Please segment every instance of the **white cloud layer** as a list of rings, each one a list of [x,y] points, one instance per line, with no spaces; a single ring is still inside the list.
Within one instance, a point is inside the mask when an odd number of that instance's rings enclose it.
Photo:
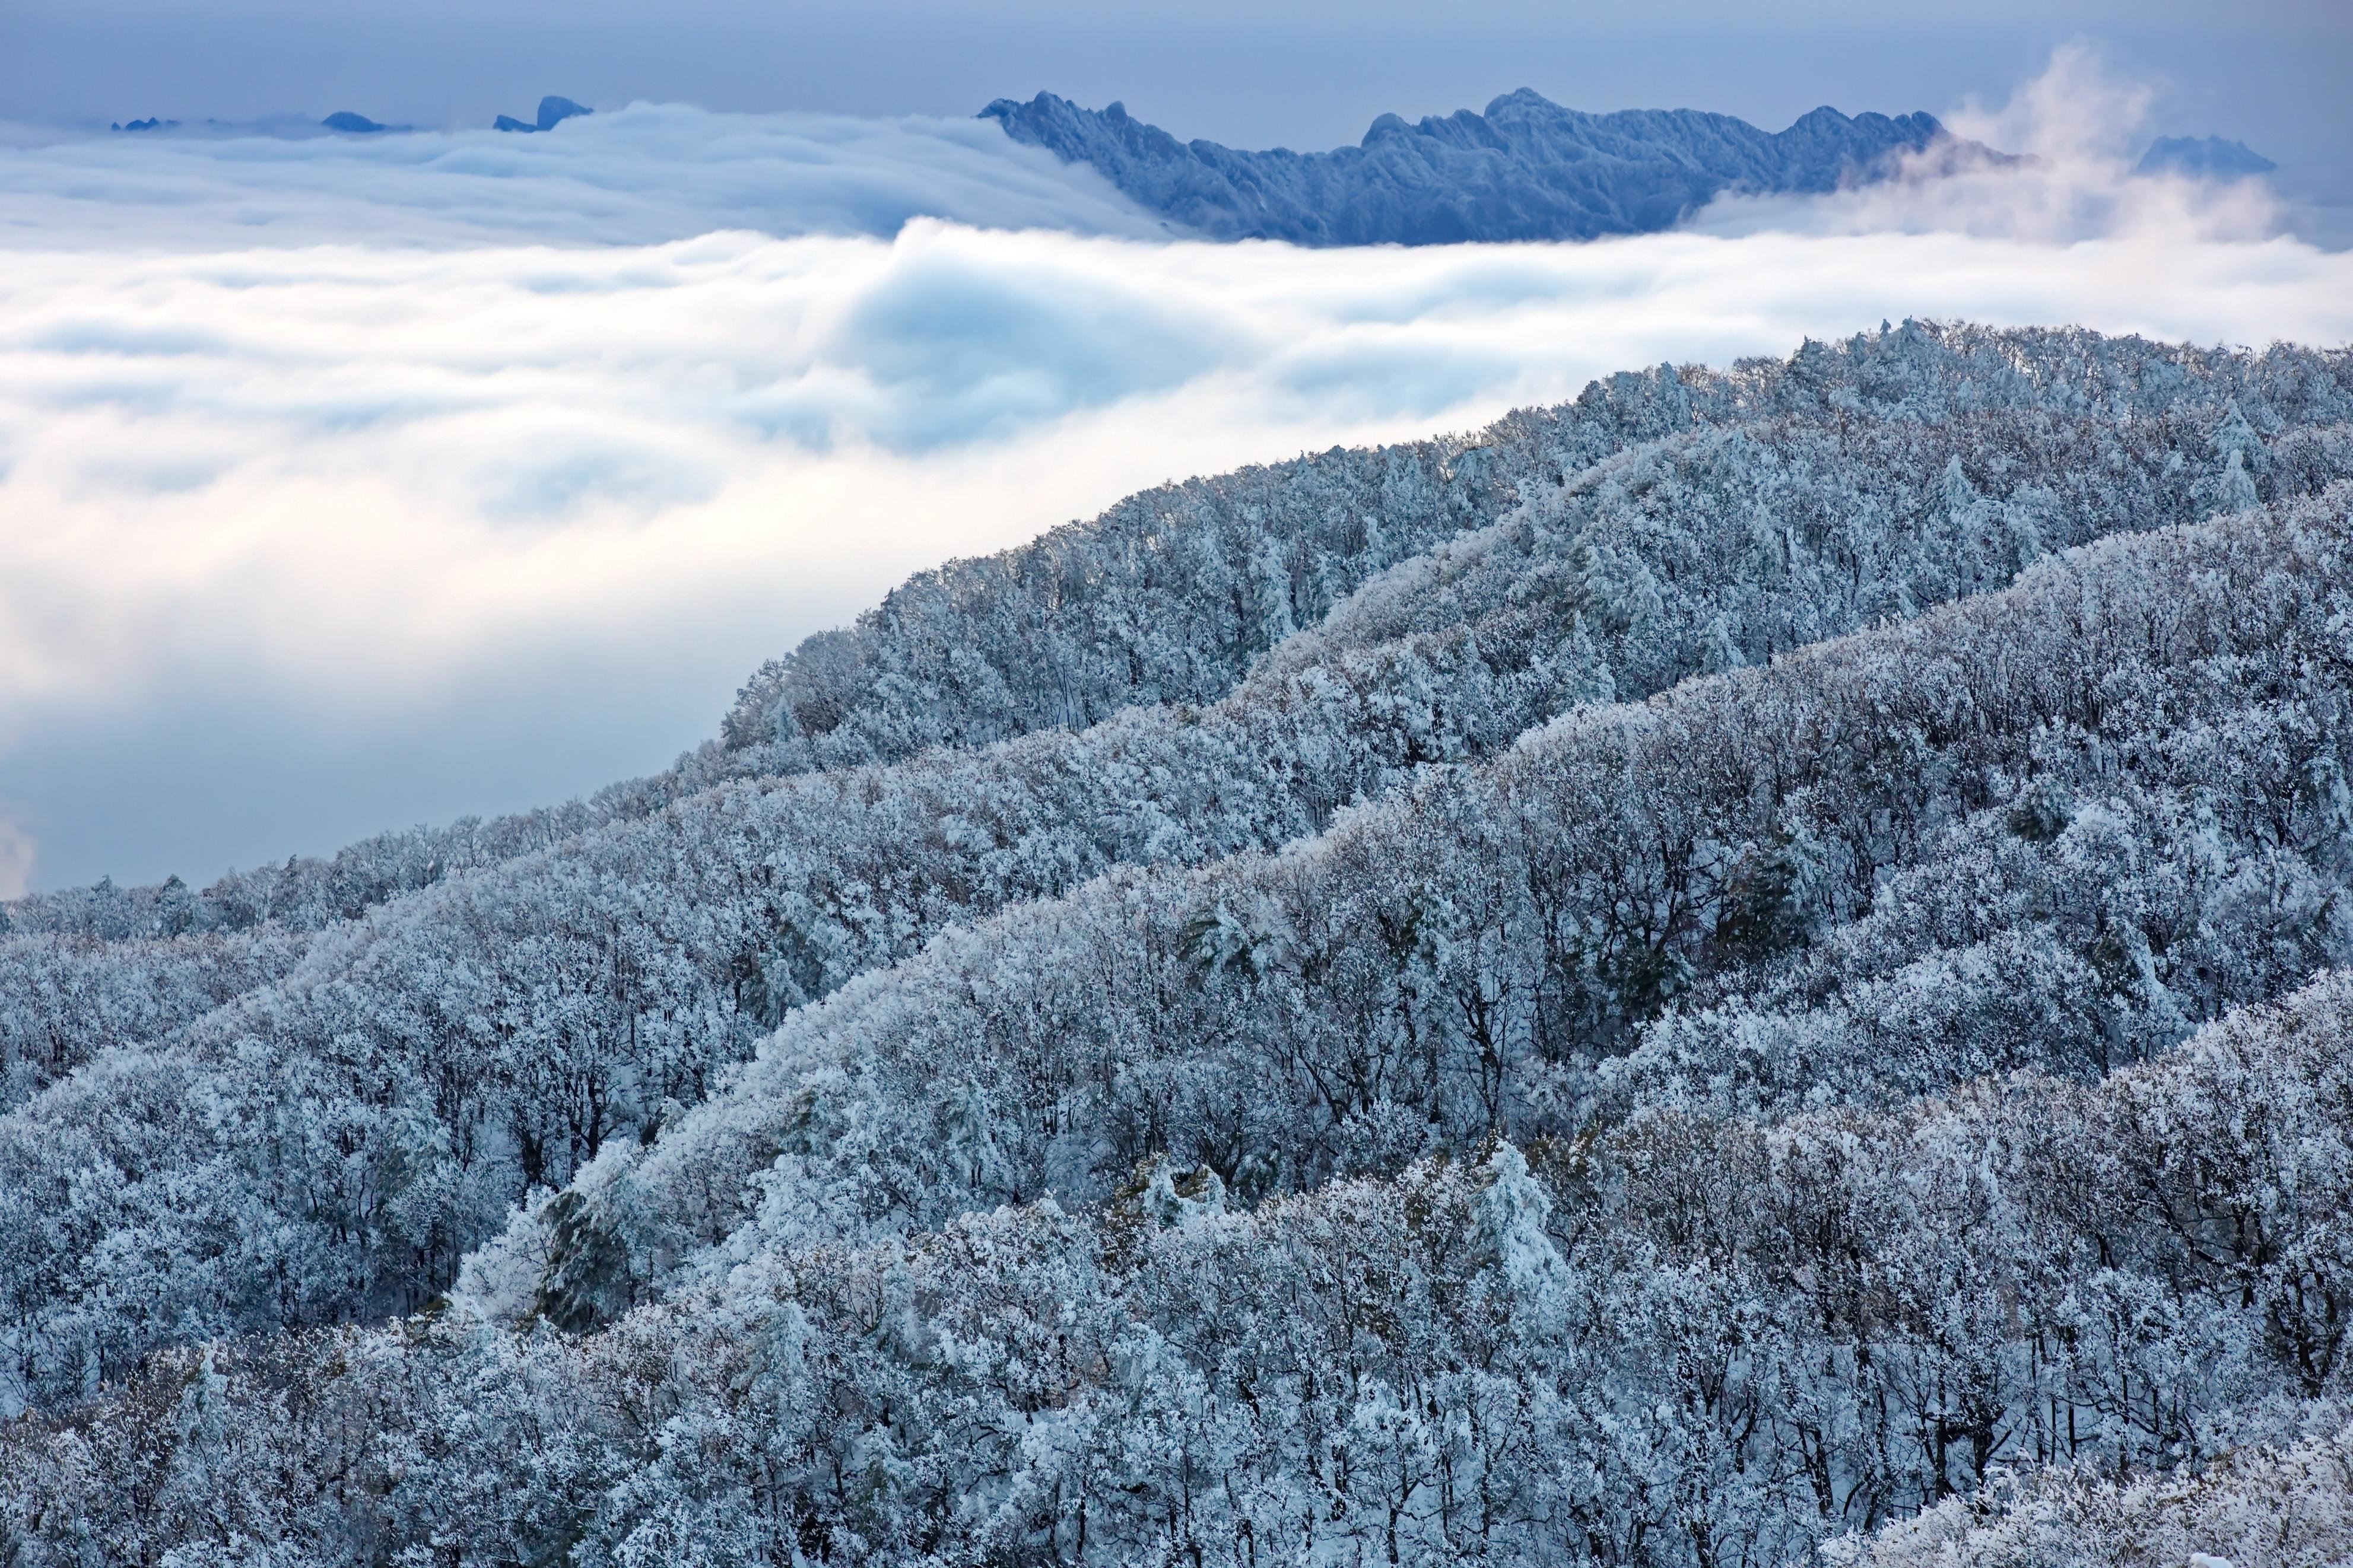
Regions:
[[[1155,480],[1331,445],[1464,426],[1627,366],[1771,352],[1910,315],[2091,326],[2202,341],[2342,342],[2353,336],[2353,258],[2227,223],[2193,203],[2079,232],[1967,232],[1986,199],[1962,191],[1954,218],[1860,232],[1852,212],[1598,244],[1316,252],[1153,241],[1122,204],[955,125],[793,131],[687,111],[630,110],[539,137],[69,143],[0,153],[0,210],[18,229],[0,253],[0,886],[216,870],[414,818],[556,798],[655,765],[709,731],[751,667],[938,558],[1007,545]],[[835,147],[787,178],[776,145]],[[717,149],[765,137],[770,152],[733,163]],[[965,221],[902,220],[929,203]]]
[[[987,227],[1041,227],[1152,237],[1161,226],[1098,175],[1010,141],[993,121],[919,117],[870,119],[813,114],[720,114],[688,106],[635,103],[566,121],[548,135],[435,129],[359,135],[322,134],[311,124],[76,135],[0,126],[0,246],[49,248],[290,246],[324,243],[440,247],[512,243],[642,245],[740,228],[772,234],[890,234],[918,215]]]

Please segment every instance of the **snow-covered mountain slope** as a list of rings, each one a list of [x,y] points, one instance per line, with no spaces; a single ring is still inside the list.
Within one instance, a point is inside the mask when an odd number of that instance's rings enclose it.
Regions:
[[[874,616],[763,671],[714,744],[649,804],[382,895],[349,920],[202,924],[188,889],[139,896],[189,918],[175,932],[25,929],[6,947],[0,1185],[0,1561],[336,1563],[1536,1562],[1689,1568],[1844,1552],[1894,1561],[2227,1526],[2234,1499],[2311,1494],[2342,1426],[2353,1279],[2338,1222],[2353,1186],[2346,1020],[2353,880],[2353,361],[2337,350],[2200,351],[2088,334],[1909,325],[1773,360],[1629,374],[1479,436],[1175,487],[1007,555],[924,574]],[[2021,1465],[2078,1466],[2074,1480],[2004,1481]]]
[[[1308,847],[1186,878],[1123,878],[1059,909],[1022,909],[804,1017],[721,1102],[739,1130],[773,1111],[761,1159],[633,1199],[759,1206],[712,1261],[607,1327],[565,1331],[545,1291],[514,1327],[461,1312],[160,1354],[84,1407],[0,1427],[0,1542],[33,1563],[266,1551],[265,1561],[1020,1563],[1309,1560],[1688,1565],[1810,1557],[2021,1563],[2149,1545],[2264,1544],[2316,1565],[2342,1539],[2339,1423],[2352,1268],[2336,1223],[2353,1198],[2348,984],[2336,974],[2194,1028],[2211,954],[2120,977],[2101,1007],[2173,1006],[2169,1037],[2105,1068],[2061,1051],[1922,1097],[1889,1065],[1884,1096],[1758,1112],[1677,1094],[1579,1116],[1577,1062],[1512,1023],[1605,985],[1655,984],[1673,968],[1547,963],[1613,910],[1672,913],[1680,858],[1701,918],[1659,935],[1697,972],[1770,973],[1863,908],[1935,930],[1983,817],[2094,904],[2130,886],[2104,789],[2182,797],[2188,862],[2217,867],[2202,942],[2257,952],[2284,843],[2306,871],[2342,860],[2342,813],[2296,783],[2340,751],[2351,489],[2099,544],[2036,568],[2021,584],[1627,708],[1585,709],[1482,767],[1356,816]],[[570,1268],[610,1226],[559,1198],[517,1226],[495,1267]],[[2017,970],[1945,981],[1989,1019],[2016,1005]],[[1267,1165],[1331,1158],[1327,1179],[1262,1188]],[[2088,963],[2147,921],[2118,907]],[[1943,857],[1908,889],[1871,871]],[[801,1047],[825,1034],[851,1049],[822,1065]],[[1775,847],[1741,821],[1799,826]]]
[[[1199,139],[1187,142],[1129,116],[1121,103],[1093,111],[1046,92],[1025,103],[1000,99],[983,110],[1018,141],[1050,149],[1069,163],[1091,164],[1130,197],[1190,232],[1219,238],[1269,238],[1316,246],[1585,238],[1663,230],[1720,194],[1819,194],[1896,174],[1907,159],[2001,161],[2001,155],[1954,138],[1929,114],[1847,116],[1824,106],[1778,132],[1767,132],[1734,117],[1689,110],[1583,114],[1524,89],[1494,100],[1482,115],[1467,110],[1410,124],[1393,113],[1377,119],[1359,145],[1317,153],[1236,150]]]

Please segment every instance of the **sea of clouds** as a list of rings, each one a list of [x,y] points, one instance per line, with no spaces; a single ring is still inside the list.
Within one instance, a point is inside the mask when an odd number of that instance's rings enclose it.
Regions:
[[[1163,226],[1095,174],[1064,166],[1050,153],[1012,143],[995,122],[973,119],[720,114],[684,105],[633,103],[564,122],[554,134],[508,134],[480,128],[335,135],[302,121],[252,126],[187,122],[165,130],[91,136],[0,125],[0,246],[34,248],[235,248],[324,244],[440,247],[501,245],[648,245],[734,228],[786,237],[807,234],[890,235],[918,216],[976,226],[1157,237]]]
[[[976,122],[730,116],[639,104],[535,134],[11,136],[0,150],[0,889],[216,871],[401,823],[554,800],[656,765],[711,731],[733,688],[761,659],[853,615],[913,568],[1017,542],[1156,480],[1349,443],[1472,426],[1621,367],[1772,353],[1910,315],[2084,325],[2212,342],[2353,338],[2353,258],[2295,238],[2261,193],[2127,180],[2116,132],[2130,95],[2084,110],[2056,74],[2093,68],[2063,58],[2051,77],[1965,130],[2039,157],[2027,170],[1935,176],[1810,204],[1722,204],[1676,233],[1593,244],[1327,251],[1176,241],[1106,184]]]

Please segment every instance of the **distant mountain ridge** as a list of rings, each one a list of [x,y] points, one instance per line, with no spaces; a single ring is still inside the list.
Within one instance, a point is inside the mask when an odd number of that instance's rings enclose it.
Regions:
[[[2278,164],[2241,142],[2211,135],[2202,138],[2162,137],[2154,142],[2136,168],[2138,174],[2175,174],[2195,178],[2227,181],[2263,175],[2276,171]]]
[[[549,132],[565,119],[592,114],[594,110],[557,94],[542,98],[533,121],[527,121],[504,114],[497,115],[492,127],[499,132],[533,133]]]
[[[1097,169],[1134,200],[1193,231],[1219,239],[1272,238],[1317,247],[1578,238],[1661,231],[1723,193],[1810,194],[1888,176],[1905,157],[1944,148],[1957,160],[2006,160],[2002,154],[1954,137],[1930,114],[1848,116],[1824,106],[1774,133],[1731,116],[1688,110],[1581,113],[1524,89],[1495,99],[1482,115],[1467,110],[1411,123],[1392,113],[1376,119],[1360,145],[1322,153],[1237,150],[1200,139],[1187,142],[1129,115],[1120,102],[1096,111],[1043,91],[1027,103],[1002,98],[982,110],[1016,140]]]

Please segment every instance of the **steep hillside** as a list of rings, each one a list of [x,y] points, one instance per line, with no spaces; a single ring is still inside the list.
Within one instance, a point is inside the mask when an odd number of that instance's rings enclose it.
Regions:
[[[793,1016],[724,1090],[643,1152],[617,1145],[522,1240],[545,1268],[513,1302],[583,1324],[623,1306],[751,1221],[789,1238],[925,1230],[996,1203],[1099,1203],[1136,1160],[1162,1152],[1252,1201],[1493,1136],[1562,1139],[1651,1105],[1756,1105],[1742,1078],[1785,1076],[1786,1107],[1905,1099],[2019,1068],[2087,1076],[2153,1055],[2230,1005],[2269,999],[2353,953],[2340,904],[2353,865],[2353,825],[2334,785],[2353,711],[2329,662],[2344,655],[2348,486],[2288,513],[2104,543],[2008,591],[1630,705],[1585,705],[1485,762],[1349,813],[1316,839],[1198,869],[1113,873],[1053,902],[1017,907]],[[1767,1003],[1794,992],[1815,1005],[1791,1022]]]
[[[2009,590],[1631,709],[1587,710],[1486,765],[1274,858],[1019,912],[819,1008],[720,1102],[736,1130],[775,1109],[763,1212],[723,1252],[607,1329],[559,1333],[540,1311],[519,1332],[465,1313],[162,1355],[97,1403],[0,1432],[0,1542],[35,1563],[239,1549],[283,1562],[361,1562],[408,1549],[458,1562],[1249,1562],[1258,1552],[1395,1561],[1680,1564],[1801,1560],[1860,1530],[1872,1561],[2045,1561],[2038,1546],[2239,1539],[2266,1500],[2316,1503],[2263,1539],[2324,1552],[2342,1453],[2298,1433],[2341,1393],[2353,1271],[2336,1223],[2353,1199],[2352,997],[2335,975],[2099,1069],[2067,1052],[1917,1099],[1900,1063],[1862,1100],[1760,1113],[1673,1095],[1576,1111],[1581,1048],[1508,1044],[1501,1079],[1484,1077],[1476,1008],[1587,1006],[1606,978],[1546,994],[1552,907],[1618,908],[1681,847],[1693,854],[1692,977],[1766,973],[1879,899],[1858,856],[1928,866],[1987,812],[2086,893],[2115,879],[2069,837],[2107,831],[2089,807],[2052,835],[2035,814],[2041,780],[2237,799],[2228,772],[2317,722],[2342,754],[2341,630],[2353,582],[2353,489],[2320,502],[2092,547]],[[1779,813],[1856,826],[1822,876],[1758,900],[1755,853],[1700,822],[1776,816],[1756,778],[1789,773]],[[2322,792],[2281,819],[2308,864],[2343,835]],[[1351,1085],[1395,1109],[1350,1139],[1327,1087]],[[736,1179],[711,1170],[659,1194],[663,1212],[727,1198]],[[2168,1488],[2116,1473],[2221,1463]],[[565,1220],[553,1238],[555,1266],[591,1227]],[[2022,1485],[2000,1477],[2026,1463],[2073,1468]],[[1192,915],[1212,899],[1242,917],[1222,929]],[[2201,1004],[2187,960],[2168,988]],[[709,1136],[700,1117],[656,1148]]]

